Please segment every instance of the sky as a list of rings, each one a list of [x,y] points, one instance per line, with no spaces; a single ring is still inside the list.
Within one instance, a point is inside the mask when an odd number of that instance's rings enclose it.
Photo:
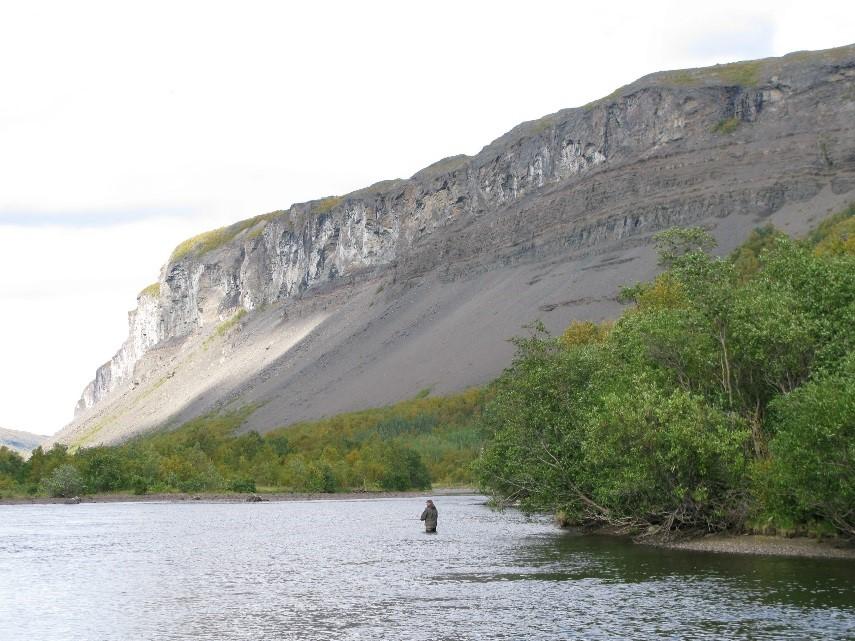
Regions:
[[[460,153],[473,154],[518,123],[597,99],[647,73],[827,48],[855,42],[855,3],[833,2],[569,2],[395,2],[125,1],[0,1],[0,427],[53,434],[72,419],[75,402],[97,368],[116,352],[127,335],[127,312],[135,306],[137,293],[155,280],[175,244],[202,231],[311,199],[342,194],[384,179],[409,176],[436,160]]]

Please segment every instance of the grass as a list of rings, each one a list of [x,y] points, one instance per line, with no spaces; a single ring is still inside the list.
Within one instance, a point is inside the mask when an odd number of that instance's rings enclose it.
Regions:
[[[602,104],[611,102],[617,99],[622,93],[627,86],[622,86],[612,92],[608,95],[585,104],[582,108],[586,110]]]
[[[532,122],[530,131],[533,136],[544,132],[550,129],[555,123],[556,119],[554,114],[550,114]]]
[[[241,308],[231,317],[218,325],[215,330],[215,335],[222,337],[238,324],[247,314],[247,309]]]
[[[158,298],[160,295],[161,287],[159,281],[146,287],[138,293],[138,298],[145,297]]]
[[[211,335],[206,338],[202,344],[202,349],[207,351],[211,344],[216,338],[224,336],[232,330],[248,313],[246,309],[240,308],[233,316],[217,325]]]
[[[267,225],[256,225],[249,230],[246,235],[246,240],[252,240],[260,236],[264,231]]]
[[[170,262],[175,262],[189,255],[200,256],[217,249],[229,242],[242,232],[262,223],[266,224],[270,220],[283,214],[283,211],[279,210],[240,221],[231,225],[208,231],[186,240],[179,244],[173,251],[170,257]],[[261,234],[261,226],[257,232]]]
[[[93,437],[111,422],[119,418],[122,414],[122,411],[114,414],[110,414],[104,417],[91,426],[82,434],[73,440],[69,445],[69,452],[73,453],[80,448],[85,446]]]
[[[170,377],[168,376],[163,376],[145,390],[139,394],[139,400],[144,400],[150,396],[162,386],[163,386]]]
[[[705,68],[673,71],[665,74],[661,77],[666,83],[679,86],[694,86],[710,80],[717,80],[725,85],[754,86],[759,82],[763,61],[746,61]]]
[[[806,242],[808,246],[816,248],[825,247],[829,247],[835,243],[835,241],[845,243],[847,239],[843,239],[839,240],[834,238],[836,231],[845,233],[846,229],[843,225],[852,226],[846,223],[855,217],[855,203],[852,203],[843,210],[838,212],[827,218],[814,228],[806,238]]]
[[[327,213],[338,206],[343,202],[343,197],[337,196],[331,196],[312,203],[311,211],[315,214],[323,214]]]
[[[725,135],[733,133],[741,125],[741,120],[735,117],[731,117],[720,121],[713,127],[712,131],[715,133]]]
[[[389,179],[387,180],[379,181],[367,187],[350,192],[349,196],[355,196],[384,193],[405,184],[407,181],[400,179]]]
[[[721,66],[722,67],[715,67],[710,71],[721,81],[728,84],[746,86],[753,86],[759,81],[759,75],[762,65],[762,61],[750,61],[746,62],[739,62]]]
[[[446,174],[452,173],[464,167],[470,158],[466,155],[460,154],[461,155],[450,156],[442,159],[418,171],[414,176],[416,178],[429,179]]]
[[[678,85],[690,85],[695,83],[697,79],[693,74],[686,70],[682,70],[667,75],[666,79],[673,84]]]

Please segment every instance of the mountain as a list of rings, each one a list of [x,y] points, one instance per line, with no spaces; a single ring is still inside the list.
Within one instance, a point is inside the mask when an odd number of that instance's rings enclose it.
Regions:
[[[513,348],[507,341],[535,319],[558,331],[574,319],[598,320],[618,314],[619,287],[652,277],[657,270],[651,235],[670,226],[702,225],[718,239],[720,252],[731,251],[754,227],[771,223],[791,234],[800,234],[855,198],[855,45],[819,52],[798,52],[783,57],[648,75],[596,102],[519,125],[474,155],[445,158],[405,180],[384,181],[350,194],[303,203],[203,234],[179,245],[164,266],[158,282],[140,292],[137,308],[129,314],[129,338],[83,391],[74,420],[55,437],[72,445],[118,442],[136,434],[221,409],[254,408],[243,428],[263,431],[304,419],[395,402],[427,389],[440,394],[491,381],[509,364]]]
[[[47,438],[44,436],[22,431],[7,429],[0,427],[0,446],[4,446],[26,456]]]

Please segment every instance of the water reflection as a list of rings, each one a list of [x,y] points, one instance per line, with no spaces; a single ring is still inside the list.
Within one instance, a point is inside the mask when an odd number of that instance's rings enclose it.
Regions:
[[[240,504],[150,504],[0,507],[0,639],[76,640],[177,639],[627,639],[855,639],[855,565],[848,562],[725,556],[635,546],[615,538],[574,536],[557,531],[546,519],[529,519],[515,512],[493,513],[476,497],[449,497],[436,501],[440,510],[439,535],[425,536],[419,518],[421,499]]]
[[[766,603],[794,604],[812,607],[855,608],[855,564],[832,559],[815,559],[730,555],[678,550],[668,550],[632,544],[622,538],[602,536],[585,536],[572,533],[564,533],[558,536],[531,538],[518,548],[518,563],[538,568],[536,573],[516,575],[515,577],[555,581],[591,579],[624,584],[655,581],[703,582],[710,585],[722,585],[726,590],[738,591],[746,598],[757,598]],[[512,579],[514,575],[495,575],[491,578]]]

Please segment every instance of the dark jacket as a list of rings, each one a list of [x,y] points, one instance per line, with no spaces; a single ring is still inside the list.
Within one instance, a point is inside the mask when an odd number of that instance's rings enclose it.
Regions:
[[[425,509],[421,515],[420,520],[425,521],[425,526],[427,530],[432,530],[436,529],[437,525],[438,517],[438,511],[435,506],[432,505],[425,508]]]

